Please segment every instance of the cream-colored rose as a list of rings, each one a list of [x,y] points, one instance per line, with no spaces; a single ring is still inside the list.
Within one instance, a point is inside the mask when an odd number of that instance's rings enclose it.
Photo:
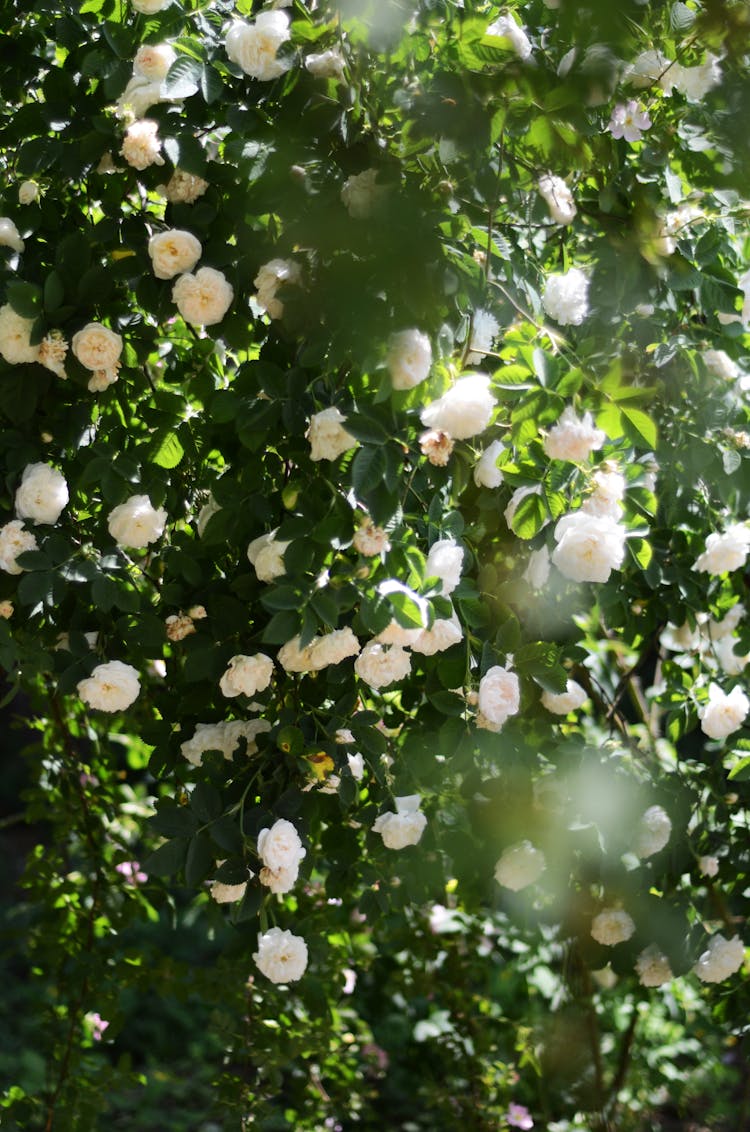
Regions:
[[[172,229],[152,236],[148,245],[148,253],[151,258],[154,275],[160,279],[171,279],[176,275],[191,271],[200,258],[202,251],[201,243],[189,232],[178,229]]]
[[[247,556],[256,573],[259,580],[267,583],[272,581],[286,573],[284,554],[290,543],[285,541],[275,541],[276,530],[270,533],[262,535],[250,542],[247,549]]]
[[[495,867],[495,879],[501,886],[506,887],[513,891],[519,891],[533,883],[537,880],[546,867],[546,860],[543,852],[532,845],[531,841],[525,840],[508,847],[502,854]]]
[[[14,607],[12,602],[6,599],[7,600],[0,601],[0,618],[5,619],[11,618],[14,612]]]
[[[295,826],[289,821],[285,819],[278,819],[271,827],[262,829],[258,834],[257,843],[258,854],[266,867],[275,872],[284,869],[297,869],[306,853]]]
[[[432,352],[430,340],[427,335],[417,329],[408,329],[393,334],[389,341],[387,363],[393,388],[397,390],[405,390],[413,388],[421,383],[428,377],[432,363]]]
[[[626,530],[609,516],[592,515],[582,510],[563,516],[558,522],[555,528],[556,547],[552,555],[552,562],[568,578],[574,581],[607,582],[612,570],[620,567],[624,558]]]
[[[309,53],[305,58],[305,67],[314,77],[342,79],[347,62],[338,50],[332,49],[321,53]]]
[[[228,58],[235,63],[249,76],[260,81],[271,81],[286,72],[291,64],[290,60],[278,57],[277,53],[280,47],[290,39],[289,17],[282,11],[266,11],[260,13],[252,23],[234,22],[226,37],[225,46]]]
[[[33,321],[22,317],[16,313],[10,305],[6,303],[0,309],[0,353],[6,362],[10,364],[27,364],[37,361],[39,357],[39,346],[30,344],[30,339]]]
[[[263,653],[257,653],[251,656],[239,654],[232,657],[227,668],[220,681],[220,688],[224,696],[228,698],[233,698],[242,694],[250,697],[265,690],[271,682],[273,671],[273,661]]]
[[[479,710],[488,721],[502,727],[508,719],[520,711],[520,685],[517,675],[508,668],[497,666],[490,667],[480,681],[478,704]]]
[[[702,982],[715,983],[723,981],[739,970],[744,961],[745,948],[742,940],[736,935],[728,941],[720,932],[711,937],[708,948],[701,956],[693,968],[694,972]]]
[[[68,485],[62,473],[46,463],[36,463],[27,466],[23,473],[22,480],[15,497],[16,514],[22,519],[29,519],[39,524],[55,524],[69,500]]]
[[[359,554],[368,557],[373,557],[382,553],[387,553],[390,549],[390,544],[385,530],[373,523],[370,518],[366,516],[355,533],[353,539],[353,545]]]
[[[355,673],[375,690],[404,679],[411,672],[411,657],[398,645],[388,646],[372,641],[363,648],[354,664]]]
[[[175,51],[169,44],[164,43],[160,44],[144,44],[139,47],[134,60],[133,68],[134,74],[139,75],[150,81],[160,81],[165,78],[172,64],[177,58]]]
[[[207,181],[198,176],[177,168],[165,186],[159,186],[158,190],[172,203],[183,203],[192,204],[204,194],[210,185]]]
[[[396,850],[418,843],[427,824],[427,819],[420,809],[420,795],[395,797],[396,812],[386,812],[378,817],[372,827],[372,831],[381,834],[385,848]]]
[[[301,269],[299,264],[292,260],[277,258],[270,261],[262,266],[254,280],[254,284],[257,289],[255,300],[259,309],[266,312],[273,319],[277,319],[282,316],[284,308],[283,303],[275,297],[279,288],[286,285],[298,285],[301,281]]]
[[[629,939],[635,933],[635,924],[631,917],[623,909],[613,907],[605,909],[592,919],[590,933],[595,940],[605,946],[614,946]]]
[[[591,412],[586,412],[581,420],[571,406],[567,406],[558,421],[549,431],[544,440],[544,450],[549,458],[564,461],[581,462],[587,460],[593,450],[600,450],[606,439],[606,434],[601,430],[594,427]]]
[[[131,0],[132,6],[136,12],[143,14],[150,15],[155,14],[163,10],[172,0]]]
[[[123,346],[122,336],[97,322],[91,322],[76,333],[72,340],[72,352],[84,367],[93,371],[113,371],[119,361]]]
[[[357,219],[367,219],[374,213],[382,201],[387,191],[386,187],[377,184],[378,169],[371,168],[359,174],[350,176],[343,185],[341,192],[341,198],[351,217]]]
[[[165,163],[161,153],[161,142],[158,136],[158,123],[150,119],[140,119],[135,122],[127,129],[120,152],[130,166],[141,172],[154,164],[161,166]]]
[[[8,247],[19,254],[24,251],[25,244],[19,233],[15,224],[10,218],[4,217],[0,217],[0,247]]]
[[[420,414],[422,422],[426,427],[445,431],[454,439],[467,439],[479,434],[489,425],[496,402],[490,390],[490,378],[483,374],[473,374],[457,381],[455,385],[442,396],[425,407]]]
[[[344,429],[343,423],[346,419],[336,406],[332,406],[312,415],[307,433],[307,437],[311,446],[310,458],[314,461],[327,460],[335,460],[344,452],[357,445],[358,441]]]
[[[575,681],[567,680],[565,692],[557,694],[546,691],[542,692],[541,701],[547,710],[554,714],[565,715],[580,708],[588,699],[586,691]]]
[[[221,271],[208,267],[202,267],[194,274],[182,274],[175,284],[172,293],[172,298],[184,320],[192,325],[203,326],[214,325],[223,319],[232,303],[234,296],[234,290]]]
[[[254,953],[253,958],[260,971],[273,983],[282,984],[298,981],[305,972],[308,961],[308,952],[305,940],[287,930],[273,927],[258,937],[258,951]]]
[[[27,205],[33,203],[39,198],[40,192],[39,186],[35,181],[27,180],[21,183],[18,192],[18,200],[21,205]]]
[[[168,516],[164,508],[154,508],[148,495],[136,495],[114,508],[110,513],[108,519],[108,530],[119,546],[129,548],[144,548],[162,536]]]
[[[552,218],[557,224],[568,225],[572,223],[577,213],[577,209],[571,191],[563,179],[548,173],[541,177],[538,183],[538,190],[547,205]]]
[[[633,850],[640,859],[645,859],[661,851],[667,844],[671,835],[672,826],[670,818],[662,806],[655,805],[646,810],[637,826]]]
[[[701,723],[701,729],[710,739],[724,739],[742,726],[750,707],[750,701],[738,685],[727,695],[716,683],[710,683],[708,702],[700,707],[698,713]]]
[[[11,575],[20,575],[24,568],[17,564],[16,560],[19,555],[26,551],[39,549],[36,539],[32,533],[26,530],[21,520],[12,520],[0,528],[0,568]]]
[[[92,708],[109,712],[115,712],[125,710],[139,697],[140,687],[137,670],[132,666],[119,661],[111,661],[96,666],[89,677],[78,682],[77,687],[78,693],[82,700]]]
[[[670,981],[674,976],[668,959],[655,944],[651,944],[639,954],[635,966],[641,985],[649,987],[656,987]]]

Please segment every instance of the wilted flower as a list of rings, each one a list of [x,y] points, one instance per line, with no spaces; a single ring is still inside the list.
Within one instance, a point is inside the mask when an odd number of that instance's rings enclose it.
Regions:
[[[353,538],[353,546],[362,556],[371,557],[384,553],[390,551],[390,543],[384,529],[374,524],[369,517],[364,517]]]
[[[447,432],[437,429],[429,429],[420,434],[419,439],[420,449],[432,465],[442,467],[447,466],[455,446],[454,440]]]

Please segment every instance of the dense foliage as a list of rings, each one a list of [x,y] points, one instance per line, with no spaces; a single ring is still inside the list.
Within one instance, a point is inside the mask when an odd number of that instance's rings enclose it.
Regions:
[[[747,51],[750,14],[742,0],[490,3],[486,0],[311,0],[265,6],[248,0],[33,0],[5,5],[0,83],[0,461],[0,655],[11,711],[25,728],[23,803],[14,785],[3,830],[27,828],[30,848],[1,949],[15,1044],[2,1047],[4,1121],[19,1129],[184,1128],[619,1129],[656,1127],[656,1112],[700,1112],[709,1126],[737,1128],[749,1112],[741,1065],[749,997],[741,981],[748,909],[750,738],[745,673],[750,654],[744,571],[750,543],[750,273],[748,267]]]

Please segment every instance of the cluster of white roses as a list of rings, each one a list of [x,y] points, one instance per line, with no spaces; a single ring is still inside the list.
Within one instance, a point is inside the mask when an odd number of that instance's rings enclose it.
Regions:
[[[65,478],[62,473],[50,465],[42,462],[28,465],[24,470],[15,498],[15,508],[18,518],[7,523],[0,530],[0,569],[17,576],[24,569],[17,562],[19,555],[26,551],[36,550],[38,546],[35,536],[25,528],[24,521],[30,521],[38,525],[55,525],[69,500],[69,489]]]
[[[120,118],[131,116],[136,119],[142,119],[149,108],[157,103],[170,100],[164,95],[162,84],[172,64],[176,59],[176,53],[170,44],[143,44],[137,51],[133,65],[133,73],[118,101],[115,114]]]
[[[224,318],[234,298],[234,289],[221,271],[205,266],[192,273],[202,254],[202,246],[199,240],[187,230],[169,229],[152,236],[147,246],[156,278],[167,280],[179,276],[173,288],[172,298],[184,320],[192,325],[202,327],[216,324]]]

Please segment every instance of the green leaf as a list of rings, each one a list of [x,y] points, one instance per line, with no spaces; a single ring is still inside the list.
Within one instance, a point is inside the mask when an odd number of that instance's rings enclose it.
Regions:
[[[148,856],[143,863],[143,870],[152,875],[166,877],[174,875],[181,869],[185,860],[188,844],[188,839],[184,837],[179,837],[165,843]]]
[[[545,502],[539,494],[535,492],[524,497],[519,503],[511,522],[511,528],[518,537],[527,540],[533,538],[542,528],[549,518]]]
[[[156,814],[148,820],[150,828],[162,835],[168,837],[188,837],[194,833],[197,827],[197,822],[194,814],[187,806],[180,806],[170,800],[160,801]]]
[[[646,413],[638,409],[623,406],[621,409],[625,431],[636,446],[651,451],[655,450],[657,446],[657,432],[656,425]]]
[[[641,538],[633,538],[627,540],[627,544],[628,550],[635,563],[642,569],[646,570],[651,562],[653,555],[653,551],[649,542]]]
[[[197,782],[190,795],[190,807],[201,822],[209,822],[220,816],[223,808],[221,796],[217,789],[205,782]]]
[[[166,469],[171,469],[177,466],[182,460],[185,453],[180,441],[175,433],[167,433],[158,443],[155,451],[151,457],[151,462]]]
[[[52,271],[46,278],[44,286],[44,307],[46,311],[53,312],[59,308],[64,298],[64,286],[61,277],[56,271]]]
[[[204,64],[200,76],[200,86],[201,92],[207,104],[211,104],[219,100],[222,96],[224,92],[224,84],[217,70],[212,65]]]
[[[204,69],[199,61],[182,54],[171,66],[163,82],[165,94],[171,100],[180,100],[190,97],[199,91],[202,80]]]
[[[12,281],[7,286],[7,297],[11,306],[16,313],[27,319],[36,319],[41,312],[43,304],[42,293],[39,287],[23,281]]]
[[[750,755],[742,758],[734,765],[728,775],[728,779],[742,781],[750,779]]]
[[[355,455],[351,470],[352,484],[357,495],[361,498],[366,498],[367,494],[383,481],[386,461],[383,449],[379,447],[363,447]]]
[[[268,623],[262,635],[262,641],[265,643],[283,645],[298,633],[300,628],[299,616],[297,612],[289,611],[280,611],[274,615]]]
[[[432,693],[428,693],[427,698],[432,705],[441,713],[448,716],[461,716],[466,709],[466,703],[461,697],[452,692],[442,690]]]
[[[214,855],[211,840],[206,834],[198,833],[189,840],[185,864],[185,879],[188,886],[195,887],[207,876],[214,863]]]

